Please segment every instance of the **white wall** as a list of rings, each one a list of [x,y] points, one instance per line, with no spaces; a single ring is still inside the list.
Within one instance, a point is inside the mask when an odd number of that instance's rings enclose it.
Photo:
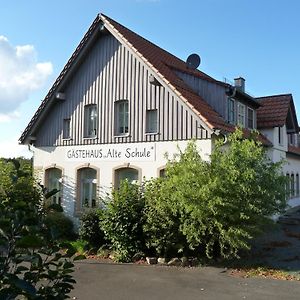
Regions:
[[[46,168],[55,167],[62,169],[63,179],[63,197],[62,204],[67,215],[73,217],[75,212],[76,182],[76,170],[81,167],[88,166],[98,168],[99,172],[99,177],[98,181],[100,188],[100,194],[110,191],[113,181],[114,173],[112,169],[126,166],[139,168],[141,173],[142,178],[148,179],[158,176],[160,168],[164,167],[167,161],[164,154],[168,153],[170,158],[179,151],[177,147],[184,151],[189,141],[176,141],[172,142],[162,142],[144,143],[93,145],[63,147],[49,147],[33,148],[34,152],[34,166],[36,175],[43,184],[44,182],[44,173]],[[204,160],[208,160],[211,153],[211,140],[200,140],[196,141],[197,146],[201,156]],[[89,150],[100,151],[102,148],[102,158],[87,158],[82,155],[78,157],[70,155],[72,152],[76,154],[76,150],[82,151]],[[124,154],[129,147],[133,152],[135,149],[149,151],[149,156],[145,158],[127,158]],[[104,158],[109,149],[114,149],[120,153],[120,157],[110,158]]]

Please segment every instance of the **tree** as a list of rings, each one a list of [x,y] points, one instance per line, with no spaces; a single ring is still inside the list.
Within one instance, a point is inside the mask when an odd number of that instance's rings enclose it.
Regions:
[[[106,238],[111,244],[117,255],[116,259],[119,261],[130,261],[133,255],[145,249],[144,237],[143,232],[144,216],[143,212],[144,206],[143,186],[131,183],[124,179],[121,183],[119,188],[112,191],[112,200],[107,204],[107,208],[103,212],[100,222],[100,226],[104,233]]]
[[[257,141],[255,133],[248,139],[244,139],[242,131],[238,129],[228,137],[228,145],[224,146],[222,141],[217,141],[209,162],[202,161],[194,141],[189,143],[185,151],[180,153],[167,163],[166,178],[162,179],[154,179],[146,188],[146,224],[144,229],[148,237],[148,246],[154,246],[160,252],[171,251],[167,248],[179,244],[175,250],[186,252],[192,250],[208,257],[220,256],[224,257],[237,256],[239,249],[249,249],[249,242],[269,219],[268,217],[283,210],[286,204],[285,199],[285,177],[281,173],[281,163],[273,163],[267,158],[266,149]],[[161,249],[164,245],[168,247]]]
[[[21,160],[8,160],[0,159],[0,299],[14,299],[21,295],[27,299],[65,299],[73,287],[75,282],[70,274],[73,272],[73,264],[69,259],[74,253],[73,249],[66,245],[65,251],[61,253],[61,248],[52,240],[47,238],[47,228],[45,227],[41,201],[42,197],[41,193],[35,184],[28,164]]]

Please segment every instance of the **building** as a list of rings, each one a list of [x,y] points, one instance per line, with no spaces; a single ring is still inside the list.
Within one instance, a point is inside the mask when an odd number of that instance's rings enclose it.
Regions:
[[[294,181],[288,186],[292,197],[299,195],[300,151],[298,144],[298,134],[299,130],[292,95],[282,95],[259,98],[251,97],[245,90],[245,81],[242,77],[235,79],[234,85],[219,81],[198,70],[195,64],[196,55],[192,55],[188,63],[183,61],[131,31],[105,15],[101,14],[97,16],[48,93],[21,136],[20,143],[29,144],[34,152],[34,168],[36,174],[49,189],[58,188],[61,192],[53,197],[53,201],[61,203],[68,215],[77,218],[85,207],[96,207],[99,196],[118,184],[124,178],[137,181],[163,175],[166,162],[165,153],[171,154],[177,152],[177,145],[183,149],[191,138],[195,138],[202,158],[208,160],[216,138],[222,137],[235,130],[236,123],[242,125],[246,136],[253,129],[260,129],[260,141],[267,147],[271,158],[275,161],[281,158],[288,159],[283,171]]]

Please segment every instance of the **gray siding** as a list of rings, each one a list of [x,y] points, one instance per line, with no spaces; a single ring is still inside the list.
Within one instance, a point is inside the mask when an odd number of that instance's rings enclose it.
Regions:
[[[216,111],[223,117],[227,120],[227,97],[225,93],[225,88],[217,84],[210,82],[201,79],[188,74],[177,71],[176,70],[176,74],[187,84],[194,90],[213,107],[215,111]]]
[[[194,138],[210,138],[209,133],[200,127],[200,120],[180,99],[167,88],[163,86],[154,86],[149,83],[149,76],[152,74],[148,67],[127,48],[110,35],[99,38],[62,91],[66,94],[66,100],[56,102],[43,122],[41,122],[36,132],[36,146],[51,146],[97,144],[157,141],[182,140]],[[130,121],[129,136],[114,137],[114,102],[123,99],[129,100],[130,111],[129,123]],[[98,132],[96,138],[84,138],[84,107],[88,104],[98,104]],[[158,123],[159,133],[154,135],[145,134],[145,118],[147,109],[158,109]],[[71,119],[71,139],[63,140],[63,121],[66,117]]]

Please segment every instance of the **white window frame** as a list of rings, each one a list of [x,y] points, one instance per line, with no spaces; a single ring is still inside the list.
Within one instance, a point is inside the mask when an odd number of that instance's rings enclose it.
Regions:
[[[62,170],[59,168],[54,167],[50,167],[45,170],[45,186],[49,192],[55,189],[56,189],[60,192],[58,192],[52,196],[50,198],[51,203],[61,205],[62,199],[62,194],[63,196],[62,190],[63,186],[62,185]]]
[[[240,127],[245,127],[246,110],[246,106],[243,104],[239,102],[237,104],[237,125],[242,126]],[[242,119],[242,123],[241,121]]]
[[[130,122],[129,117],[129,100],[124,99],[122,100],[115,101],[114,114],[115,136],[125,136],[129,135],[129,126]],[[123,110],[122,111],[120,110],[121,106],[123,106]]]
[[[97,205],[97,170],[87,167],[86,168],[82,168],[78,170],[79,181],[80,189],[79,198],[80,196],[80,208],[95,208]],[[88,172],[90,171],[94,172],[95,176],[94,177],[90,176],[84,176],[87,174],[84,174]],[[88,197],[86,199],[85,197],[87,193]],[[86,187],[88,187],[88,189],[86,192]]]
[[[278,143],[279,145],[283,145],[283,128],[284,127],[280,126],[278,128]]]
[[[228,122],[231,124],[235,124],[235,100],[232,98],[228,97],[227,106]]]
[[[97,105],[95,104],[89,104],[84,106],[84,137],[87,138],[93,138],[97,137],[98,127],[98,118]]]
[[[65,118],[63,121],[63,139],[71,139],[71,119],[69,118]]]
[[[146,110],[146,126],[145,133],[148,134],[157,134],[158,132],[158,110],[156,109],[148,109],[150,110]],[[155,119],[151,119],[153,116],[154,113],[155,115]],[[151,115],[151,118],[150,117]]]
[[[121,167],[114,170],[114,186],[115,188],[119,188],[122,180],[128,180],[128,177],[120,179],[120,174],[121,172],[132,171],[136,173],[136,179],[130,180],[128,181],[131,183],[135,183],[140,181],[140,170],[136,168],[130,167]]]

